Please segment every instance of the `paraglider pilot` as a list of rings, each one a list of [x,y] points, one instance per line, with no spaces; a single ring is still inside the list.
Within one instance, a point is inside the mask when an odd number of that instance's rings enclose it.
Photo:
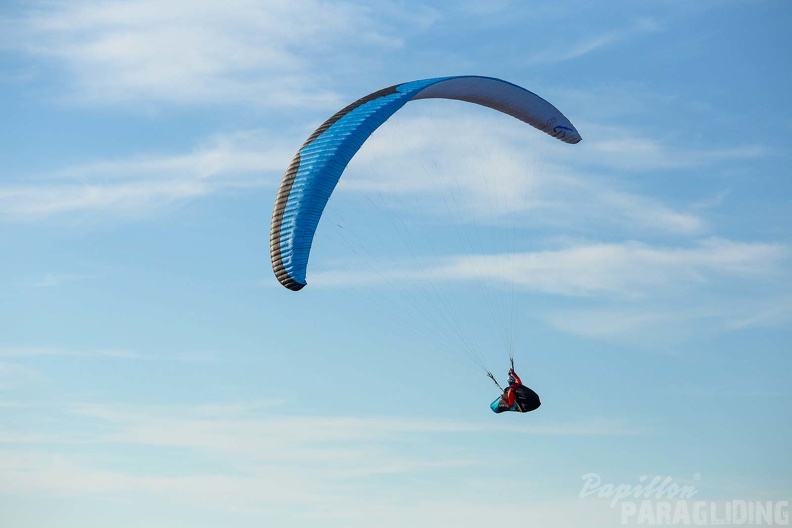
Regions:
[[[503,394],[501,397],[503,404],[507,407],[512,407],[515,403],[517,396],[517,390],[523,385],[519,377],[515,372],[512,366],[509,370],[507,379],[509,386],[505,389]]]
[[[523,384],[520,378],[514,370],[513,359],[508,374],[508,387],[504,389],[500,397],[491,403],[491,410],[496,413],[500,413],[508,411],[524,413],[530,412],[538,408],[541,404],[539,397],[533,390]],[[488,371],[488,376],[497,384],[494,377]]]

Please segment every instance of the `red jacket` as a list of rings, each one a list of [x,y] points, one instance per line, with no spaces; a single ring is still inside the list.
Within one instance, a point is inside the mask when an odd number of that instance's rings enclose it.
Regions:
[[[509,385],[505,392],[505,401],[509,407],[513,406],[516,400],[516,391],[522,384],[520,378],[513,370],[509,372],[514,378],[515,380],[513,384]]]

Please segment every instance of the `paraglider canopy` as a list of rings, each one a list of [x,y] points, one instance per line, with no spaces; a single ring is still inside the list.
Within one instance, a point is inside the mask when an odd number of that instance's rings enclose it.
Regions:
[[[577,143],[582,139],[574,126],[558,109],[544,99],[521,87],[499,79],[477,76],[454,76],[414,81],[385,88],[360,99],[339,111],[318,128],[306,141],[294,157],[280,185],[273,210],[270,233],[270,251],[273,270],[280,283],[291,290],[298,291],[306,285],[306,269],[313,238],[323,211],[346,166],[370,135],[391,116],[409,101],[421,99],[453,99],[478,104],[512,116],[566,143]]]

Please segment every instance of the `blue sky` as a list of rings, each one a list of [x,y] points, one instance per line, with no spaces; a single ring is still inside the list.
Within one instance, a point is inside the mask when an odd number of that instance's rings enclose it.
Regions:
[[[643,476],[669,476],[707,500],[779,500],[792,498],[789,376],[792,311],[790,41],[792,10],[786,2],[513,2],[125,1],[3,2],[0,13],[0,525],[10,527],[471,526],[518,522],[549,526],[619,526],[619,513],[606,500],[579,496],[585,474],[598,473],[603,482],[634,484]],[[495,112],[447,100],[412,102],[373,135],[349,166],[317,232],[306,289],[296,294],[279,286],[271,271],[268,253],[269,220],[277,186],[292,156],[313,129],[342,106],[382,87],[415,79],[458,74],[488,75],[512,81],[548,99],[570,118],[585,139],[567,146]],[[467,358],[446,318],[434,326],[425,311],[457,314],[483,360],[502,382],[509,359],[498,332],[513,332],[517,371],[542,397],[543,407],[528,415],[495,415],[487,408],[498,391]],[[406,303],[402,291],[441,288],[452,306],[426,299]],[[482,292],[512,310],[512,317],[493,325]],[[416,245],[399,244],[403,226]],[[420,251],[420,275],[409,251]],[[482,277],[483,267],[504,272]]]

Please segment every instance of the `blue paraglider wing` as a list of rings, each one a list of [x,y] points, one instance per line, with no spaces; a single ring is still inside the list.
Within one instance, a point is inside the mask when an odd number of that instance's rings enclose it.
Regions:
[[[380,90],[358,100],[335,114],[318,128],[306,141],[294,157],[280,185],[273,210],[270,234],[270,251],[273,270],[280,283],[291,290],[298,291],[306,285],[306,271],[311,246],[321,215],[347,164],[374,131],[405,104],[411,100],[437,98],[465,101],[489,107],[517,118],[567,143],[578,143],[582,138],[569,120],[551,104],[533,93],[509,82],[493,78],[476,76],[455,76],[413,81]]]

